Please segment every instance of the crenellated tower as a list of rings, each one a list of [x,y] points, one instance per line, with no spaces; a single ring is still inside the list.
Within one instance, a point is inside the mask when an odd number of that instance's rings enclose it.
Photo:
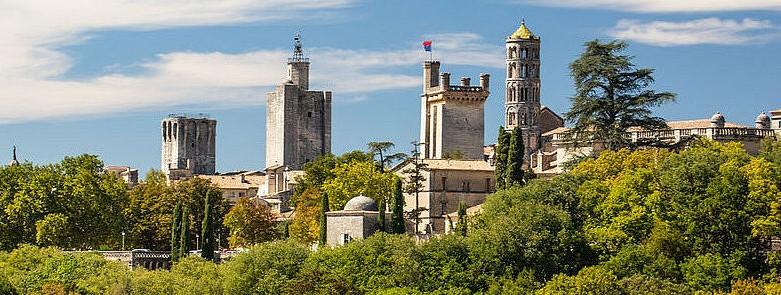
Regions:
[[[518,126],[523,133],[523,137],[526,142],[525,149],[527,156],[539,150],[541,130],[538,120],[541,108],[540,97],[540,38],[532,33],[523,20],[519,28],[506,39],[506,65],[507,69],[505,107],[505,128],[511,130]]]
[[[484,105],[489,95],[489,74],[479,74],[479,85],[471,85],[471,79],[467,77],[460,78],[460,85],[450,85],[450,73],[445,72],[440,73],[440,61],[429,60],[424,62],[423,69],[423,93],[421,97],[421,126],[420,143],[426,143],[422,146],[421,154],[424,158],[431,159],[452,158],[468,160],[478,160],[483,159],[484,121]]]

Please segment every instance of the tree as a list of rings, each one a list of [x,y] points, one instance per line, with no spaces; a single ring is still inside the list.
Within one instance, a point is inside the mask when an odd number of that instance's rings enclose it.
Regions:
[[[381,199],[379,203],[379,207],[378,210],[379,210],[377,219],[378,225],[378,231],[381,232],[385,232],[386,230],[386,221],[385,217],[386,213],[386,207],[385,200]]]
[[[209,193],[207,194],[204,211],[205,215],[202,225],[200,238],[202,247],[201,252],[201,257],[208,260],[214,260],[214,232],[212,220],[212,204]]]
[[[369,142],[367,145],[370,153],[374,157],[379,157],[377,164],[381,173],[385,173],[385,168],[389,166],[393,163],[402,160],[407,156],[403,153],[387,154],[389,150],[395,146],[392,142]]]
[[[648,88],[655,82],[652,76],[654,70],[649,68],[637,68],[631,61],[632,57],[621,53],[628,47],[624,41],[613,41],[602,44],[598,39],[584,43],[585,49],[581,56],[570,64],[571,75],[575,83],[576,93],[571,99],[572,105],[564,118],[574,124],[568,133],[577,145],[583,141],[595,141],[603,143],[607,149],[612,150],[651,143],[632,143],[630,138],[624,136],[625,132],[633,126],[650,130],[655,130],[668,128],[663,118],[652,116],[651,108],[675,100],[676,94],[669,92],[657,92]]]
[[[171,229],[171,257],[172,261],[177,261],[180,256],[180,240],[182,219],[181,202],[177,202],[173,212],[172,222]]]
[[[136,248],[140,248],[160,250],[169,249],[170,245],[172,218],[171,210],[178,202],[167,182],[165,174],[156,170],[150,170],[146,175],[144,181],[131,189],[129,193],[129,205],[124,215],[127,221],[127,233],[128,243]]]
[[[189,225],[190,215],[189,208],[185,206],[182,211],[181,219],[180,232],[180,237],[179,248],[180,246],[179,254],[182,258],[186,258],[189,254],[190,248],[190,223]]]
[[[397,234],[402,234],[406,232],[405,228],[403,211],[404,209],[404,197],[402,191],[402,183],[401,179],[397,179],[394,184],[394,188],[391,219],[390,228],[390,232]]]
[[[497,143],[495,147],[495,168],[496,188],[497,190],[505,188],[505,182],[508,154],[510,143],[510,134],[502,127],[500,127],[499,130]]]
[[[458,219],[456,231],[458,234],[465,237],[467,234],[467,226],[466,205],[463,201],[459,203],[458,212]]]
[[[44,219],[36,221],[36,241],[38,245],[47,246],[55,246],[62,248],[69,244],[68,240],[70,230],[67,218],[64,214],[56,213],[51,214],[47,214]]]
[[[293,217],[289,227],[290,237],[294,240],[309,244],[319,240],[319,220],[321,204],[321,194],[318,189],[311,188],[295,197],[297,200]]]
[[[246,248],[262,242],[270,241],[277,238],[279,234],[275,226],[275,221],[278,216],[269,209],[268,205],[255,203],[246,197],[242,197],[237,202],[225,217],[225,226],[229,229],[230,235],[228,239],[231,247],[242,247]]]
[[[326,193],[329,197],[330,210],[338,210],[344,207],[348,201],[359,194],[366,196],[373,199],[379,203],[380,199],[387,200],[391,194],[392,184],[396,176],[390,172],[381,172],[373,162],[355,161],[337,165],[331,172],[336,176],[325,181],[321,187],[322,191]]]
[[[426,208],[421,208],[419,204],[419,194],[424,187],[424,183],[426,179],[423,173],[427,168],[428,165],[420,158],[420,153],[418,149],[420,143],[416,142],[412,142],[413,148],[409,159],[412,166],[401,171],[407,176],[407,183],[405,187],[405,192],[415,195],[415,208],[410,213],[415,222],[415,229],[414,231],[417,235],[418,229],[420,212],[426,210]]]
[[[319,245],[323,246],[327,244],[327,218],[326,214],[329,210],[329,198],[327,193],[323,193],[322,195],[320,215],[319,222],[320,220],[319,235]]]
[[[525,157],[525,146],[521,129],[517,126],[512,132],[510,136],[510,142],[507,154],[507,165],[505,173],[505,185],[521,185],[525,184],[523,165]]]

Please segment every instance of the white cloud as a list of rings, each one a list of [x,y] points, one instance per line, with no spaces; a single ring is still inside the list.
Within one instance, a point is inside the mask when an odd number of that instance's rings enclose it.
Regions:
[[[753,11],[771,10],[776,11],[781,10],[781,0],[521,0],[516,2],[545,6],[600,9],[605,9],[645,13],[695,12],[747,11]]]
[[[166,1],[138,0],[93,1],[75,0],[57,2],[11,0],[0,3],[0,60],[0,103],[0,123],[95,115],[151,109],[173,109],[177,106],[187,105],[205,108],[259,104],[264,101],[265,92],[284,79],[287,50],[263,50],[236,54],[187,52],[165,53],[134,67],[140,67],[139,74],[112,73],[88,79],[68,80],[61,77],[73,66],[71,58],[58,50],[61,46],[85,41],[92,32],[120,29],[129,30],[149,30],[178,26],[230,24],[297,17],[313,9],[337,8],[349,5],[352,0],[305,1],[301,0],[225,0],[221,1],[199,0],[170,0]],[[418,87],[419,75],[398,74],[393,71],[417,64],[426,56],[415,41],[400,49],[375,51],[326,48],[311,48],[313,86],[329,88],[348,97],[369,97],[365,93],[379,90]],[[436,53],[448,64],[503,66],[502,47],[484,45],[478,35],[467,33],[426,36],[434,40]],[[113,65],[120,69],[128,65]]]
[[[737,20],[724,20],[717,18],[702,19],[680,22],[655,21],[649,22],[644,22],[636,20],[620,20],[615,27],[608,32],[612,37],[658,46],[679,46],[705,44],[726,45],[741,45],[767,42],[779,37],[779,29],[769,21],[749,19]]]

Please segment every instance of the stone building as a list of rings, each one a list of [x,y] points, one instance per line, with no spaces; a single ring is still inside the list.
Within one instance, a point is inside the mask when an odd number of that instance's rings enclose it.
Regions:
[[[484,118],[484,105],[489,95],[489,74],[480,74],[480,84],[475,86],[470,85],[470,78],[462,77],[460,85],[450,85],[450,73],[444,72],[440,74],[440,61],[425,61],[423,69],[423,93],[421,97],[421,126],[420,143],[426,143],[422,146],[421,153],[425,158],[436,159],[447,157],[475,160],[483,158]]]
[[[223,199],[228,201],[231,204],[235,204],[239,198],[247,197],[248,198],[254,198],[259,196],[259,191],[266,183],[266,175],[261,171],[239,171],[232,173],[226,173],[218,175],[197,175],[196,177],[208,180],[221,190]]]
[[[471,207],[483,203],[487,195],[495,189],[494,168],[485,160],[484,145],[484,105],[489,95],[489,74],[480,74],[480,84],[475,86],[470,85],[470,78],[461,78],[461,85],[450,85],[450,74],[446,72],[440,73],[440,61],[425,61],[423,68],[423,93],[421,97],[421,160],[428,167],[420,172],[425,180],[421,191],[416,194],[405,193],[405,212],[420,210],[417,220],[417,228],[412,226],[411,232],[426,235],[443,233],[445,229],[445,215],[456,210],[461,201]],[[407,160],[393,168],[394,173],[405,179],[410,176],[404,172],[415,167],[414,160]]]
[[[353,198],[347,202],[343,210],[326,212],[326,220],[327,232],[326,237],[327,245],[332,246],[340,246],[348,243],[353,240],[364,239],[374,233],[378,230],[378,207],[375,201],[368,197],[362,195]],[[389,223],[390,216],[386,219]]]
[[[170,180],[188,178],[194,175],[210,175],[215,174],[216,166],[215,148],[216,142],[216,129],[217,121],[204,116],[192,117],[181,115],[172,115],[162,121],[162,147],[161,170]]]
[[[287,80],[276,87],[275,91],[267,93],[266,136],[266,167],[281,166],[287,167],[291,170],[300,170],[302,165],[320,156],[331,152],[331,105],[332,93],[328,91],[317,91],[309,90],[309,59],[304,57],[300,38],[297,34],[295,38],[293,56],[287,61],[288,71]]]
[[[133,187],[138,185],[139,181],[138,176],[138,169],[133,168],[128,166],[107,166],[103,168],[105,172],[114,174],[123,180],[129,187]]]

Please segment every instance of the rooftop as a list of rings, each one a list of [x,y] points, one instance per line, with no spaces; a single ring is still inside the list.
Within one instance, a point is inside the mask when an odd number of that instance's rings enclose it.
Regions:
[[[531,39],[535,37],[535,36],[531,31],[525,24],[525,20],[522,20],[522,21],[519,28],[511,35],[510,36],[511,39]]]

